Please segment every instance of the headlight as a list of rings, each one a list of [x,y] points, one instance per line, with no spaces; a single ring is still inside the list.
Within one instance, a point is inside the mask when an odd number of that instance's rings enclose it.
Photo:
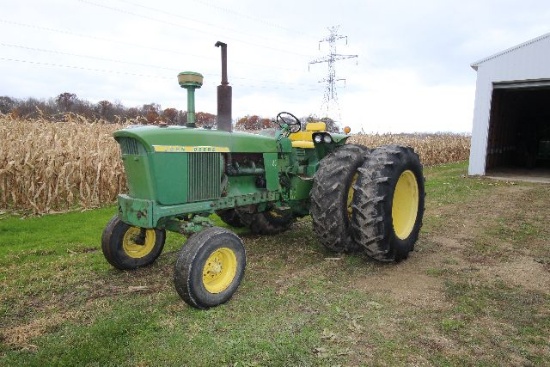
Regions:
[[[322,142],[323,140],[323,136],[321,135],[315,135],[314,138],[314,142],[318,144]]]
[[[324,143],[327,143],[328,144],[332,142],[332,139],[330,135],[326,134],[327,135],[323,135],[323,139]]]

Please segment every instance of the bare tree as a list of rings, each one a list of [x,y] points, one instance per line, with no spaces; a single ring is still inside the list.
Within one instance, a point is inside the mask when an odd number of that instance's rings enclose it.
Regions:
[[[70,112],[72,107],[77,99],[77,98],[76,94],[66,92],[57,96],[55,100],[59,109],[59,112]]]
[[[162,113],[162,120],[166,122],[168,124],[176,124],[177,122],[178,114],[178,110],[174,108],[166,108]]]
[[[17,101],[9,97],[5,96],[0,96],[0,113],[5,114],[9,114],[16,105]]]

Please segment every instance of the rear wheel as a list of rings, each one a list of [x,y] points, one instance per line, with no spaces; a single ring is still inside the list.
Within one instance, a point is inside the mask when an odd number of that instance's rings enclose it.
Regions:
[[[224,223],[236,228],[240,228],[245,226],[242,222],[242,221],[240,217],[235,209],[225,209],[227,210],[222,210],[216,211],[216,213]]]
[[[290,210],[281,210],[276,208],[272,208],[265,211],[249,213],[244,210],[239,212],[239,215],[244,225],[250,229],[253,234],[270,235],[277,234],[288,230],[294,222],[295,218]]]
[[[218,227],[211,227],[191,236],[183,247],[176,261],[174,272],[174,282],[177,292],[184,301],[195,308],[206,309],[224,303],[229,300],[237,289],[243,277],[246,264],[246,258],[245,249],[242,242],[238,236],[229,230]]]
[[[319,240],[327,249],[337,252],[351,252],[360,249],[353,240],[350,230],[350,220],[353,213],[352,199],[355,185],[358,175],[358,169],[362,164],[368,151],[366,147],[352,144],[342,146],[321,161],[319,169],[314,177],[314,181],[310,196],[311,200],[311,214],[313,221],[313,228]]]
[[[424,199],[425,195],[423,171],[419,158],[412,148],[397,146],[383,146],[372,151],[363,165],[359,170],[358,178],[353,200],[357,210],[354,214],[352,221],[352,230],[355,242],[361,245],[369,256],[381,261],[399,261],[405,259],[413,249],[421,228],[424,210]]]
[[[162,251],[164,244],[166,235],[164,230],[156,229],[149,229],[131,226],[122,221],[115,215],[109,222],[105,228],[102,235],[102,250],[104,255],[108,262],[116,268],[122,270],[134,269],[152,264],[158,257]]]

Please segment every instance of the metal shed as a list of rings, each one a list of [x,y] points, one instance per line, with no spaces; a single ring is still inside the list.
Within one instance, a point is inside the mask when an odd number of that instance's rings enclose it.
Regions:
[[[486,175],[513,170],[529,170],[550,171],[550,33],[549,33],[473,63],[471,67],[477,71],[477,77],[469,170],[469,175]]]

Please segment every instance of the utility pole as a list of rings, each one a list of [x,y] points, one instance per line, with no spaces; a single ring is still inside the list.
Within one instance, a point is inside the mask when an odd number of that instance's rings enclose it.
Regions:
[[[354,58],[358,58],[358,55],[348,55],[338,54],[336,50],[336,41],[345,39],[347,44],[347,36],[338,35],[339,26],[328,27],[330,33],[327,37],[319,41],[319,50],[321,47],[321,42],[328,42],[329,46],[329,54],[325,56],[309,62],[308,69],[310,65],[320,63],[328,63],[328,76],[318,82],[325,82],[325,89],[322,110],[326,110],[327,118],[332,104],[338,109],[338,120],[340,116],[336,86],[336,82],[341,81],[345,81],[346,79],[336,77],[335,65],[336,61]]]

